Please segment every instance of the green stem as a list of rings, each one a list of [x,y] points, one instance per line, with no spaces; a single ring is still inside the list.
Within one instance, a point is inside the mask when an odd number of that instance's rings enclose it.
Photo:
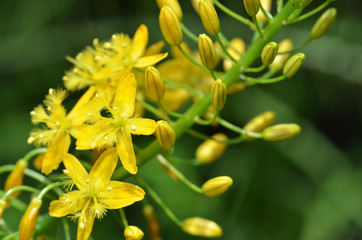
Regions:
[[[252,18],[256,27],[256,29],[260,37],[260,38],[264,38],[262,29],[261,28],[256,18],[256,16],[253,16]]]
[[[217,0],[213,0],[216,6],[231,17],[250,27],[253,28],[255,28],[255,26],[251,21],[246,18],[243,17],[229,9],[223,5]]]
[[[177,46],[178,48],[185,57],[191,62],[200,68],[208,72],[210,71],[205,67],[196,61],[183,50],[181,46]]]
[[[221,31],[219,34],[220,39],[224,42],[226,43],[227,47],[231,48],[234,52],[241,56],[242,56],[242,53],[241,53],[237,50],[235,48],[223,34]]]
[[[152,105],[144,101],[138,100],[136,101],[147,110],[153,114],[157,117],[161,119],[166,119],[164,120],[170,121],[169,117],[165,115],[165,114],[161,112],[156,108]]]
[[[217,80],[218,78],[215,71],[214,70],[210,70],[210,72],[214,80]]]
[[[71,240],[70,231],[69,223],[68,222],[66,218],[62,218],[63,229],[64,229],[65,240]]]
[[[163,156],[163,155],[159,154],[157,156],[158,161],[172,171],[178,178],[180,180],[188,187],[192,190],[198,193],[203,194],[203,193],[202,189],[197,186],[190,181],[176,168]]]
[[[196,42],[198,42],[198,37],[193,33],[181,22],[180,23],[182,31],[187,35],[185,36],[187,36],[192,40]]]
[[[158,102],[159,107],[165,112],[169,115],[176,118],[182,118],[183,116],[183,114],[178,113],[170,111],[166,108],[163,106],[161,102]]]
[[[42,199],[47,192],[56,187],[63,185],[63,182],[57,182],[50,184],[46,186],[46,187],[42,189],[38,196],[39,199]]]
[[[188,133],[193,136],[203,140],[212,140],[216,142],[222,143],[230,145],[237,144],[243,142],[245,140],[243,136],[241,136],[227,140],[220,140],[214,139],[209,136],[202,133],[196,131],[190,128],[190,129],[187,130]]]
[[[264,15],[268,21],[269,22],[273,19],[272,15],[264,9],[263,5],[262,4],[260,1],[261,0],[259,0],[260,6],[260,8]]]
[[[284,80],[285,78],[282,74],[281,76],[273,78],[265,79],[259,79],[248,77],[243,77],[245,80],[246,81],[245,84],[249,86],[257,84],[268,84],[278,82]]]
[[[244,130],[244,129],[237,126],[221,118],[218,118],[217,121],[219,124],[229,129],[230,130],[243,135],[249,136],[255,138],[262,138],[262,137],[261,133],[251,132]]]
[[[286,54],[298,51],[302,49],[306,46],[312,41],[314,40],[311,38],[308,39],[308,40],[303,43],[303,44],[298,47],[288,51],[281,52],[279,53],[278,51],[277,55],[284,54]]]
[[[21,212],[25,212],[27,208],[27,204],[26,204],[22,201],[17,198],[13,198],[11,202],[11,206],[20,211]],[[4,192],[0,190],[0,196],[4,195],[5,194]]]
[[[216,39],[223,51],[226,55],[231,61],[236,62],[236,60],[230,55],[225,46],[224,43],[223,43],[218,35],[215,36]]]
[[[157,193],[152,190],[146,183],[137,176],[134,176],[134,177],[137,181],[145,190],[158,205],[165,213],[169,219],[182,229],[182,223],[171,210],[166,205],[162,200],[157,194]]]
[[[39,190],[32,187],[21,185],[10,189],[5,193],[1,199],[5,201],[9,196],[15,192],[20,191],[25,191],[34,193],[38,193],[40,192]]]
[[[34,149],[28,152],[22,159],[23,160],[26,162],[28,162],[34,157],[38,155],[46,152],[47,150],[47,148],[36,148],[38,149]]]
[[[171,162],[176,164],[178,165],[195,166],[199,166],[201,163],[196,160],[198,159],[191,159],[187,160],[177,157],[176,157],[172,155],[173,156],[167,156],[167,158],[171,160]]]
[[[120,208],[119,211],[122,223],[124,228],[125,228],[129,225],[124,211],[123,208]]]
[[[263,65],[257,68],[248,68],[242,72],[255,72],[253,73],[258,72],[259,72],[265,69],[266,67],[267,66]]]
[[[248,49],[240,60],[224,75],[222,79],[226,86],[229,86],[239,80],[240,73],[240,69],[249,67],[260,55],[261,52],[266,43],[270,42],[276,34],[283,26],[283,22],[295,9],[292,4],[292,1],[289,1],[280,13],[276,15],[270,23],[264,30],[264,39],[257,39]],[[192,126],[196,117],[201,116],[206,112],[211,103],[210,91],[209,91],[189,108],[184,114],[183,118],[177,120],[173,126],[177,138],[181,137],[186,132],[188,128]],[[155,140],[137,154],[136,158],[137,160],[137,165],[140,167],[150,160],[154,158],[162,149],[157,140]],[[118,170],[120,171],[115,172],[114,177],[116,179],[123,179],[131,175],[123,169]]]
[[[287,24],[291,24],[302,21],[303,20],[310,17],[319,12],[325,8],[330,4],[331,0],[328,0],[322,4],[318,7],[314,9],[309,12],[304,14],[293,20],[287,22]]]
[[[282,10],[284,2],[283,4],[283,0],[278,0],[277,5],[277,11],[278,13]]]

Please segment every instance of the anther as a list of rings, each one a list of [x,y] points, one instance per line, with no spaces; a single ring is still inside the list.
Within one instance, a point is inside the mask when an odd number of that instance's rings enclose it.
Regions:
[[[131,130],[135,131],[136,129],[137,131],[137,127],[135,125],[131,125]]]
[[[107,187],[107,190],[110,191],[112,190],[112,187]]]

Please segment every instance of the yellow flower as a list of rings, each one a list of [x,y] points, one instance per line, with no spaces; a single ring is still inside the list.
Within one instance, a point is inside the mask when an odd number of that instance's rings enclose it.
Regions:
[[[94,219],[103,217],[108,209],[118,209],[132,204],[143,199],[145,192],[140,188],[134,185],[117,181],[110,181],[110,180],[118,161],[116,149],[112,148],[105,151],[96,162],[89,174],[87,172],[78,160],[72,154],[67,154],[64,160],[65,168],[64,173],[71,178],[78,189],[67,193],[60,197],[59,200],[51,201],[49,209],[49,215],[55,217],[62,217],[73,213],[74,219],[78,219],[78,225],[77,240],[88,239],[92,230]]]
[[[126,170],[133,174],[137,174],[137,168],[135,155],[133,147],[131,134],[142,135],[150,135],[154,133],[156,126],[155,120],[150,119],[133,117],[135,106],[136,89],[137,85],[134,74],[130,72],[128,75],[120,79],[116,91],[113,102],[105,107],[113,117],[104,117],[99,114],[94,120],[94,124],[85,126],[80,133],[76,142],[76,149],[81,150],[100,148],[98,149],[112,147],[116,144],[117,151],[123,165]]]
[[[47,174],[51,173],[55,169],[57,169],[67,151],[68,152],[71,141],[70,135],[76,137],[79,131],[79,127],[86,121],[89,116],[101,106],[97,99],[92,100],[95,89],[91,87],[79,100],[72,110],[67,116],[66,110],[62,104],[67,94],[65,90],[58,90],[50,89],[48,94],[44,102],[46,109],[41,105],[37,106],[31,113],[32,121],[35,124],[43,124],[43,128],[39,128],[32,131],[28,140],[28,144],[34,143],[39,146],[46,146],[48,149],[42,162],[41,172]]]
[[[148,30],[146,26],[142,24],[137,30],[132,40],[131,40],[129,36],[124,34],[114,34],[109,42],[101,43],[98,48],[96,48],[97,55],[96,57],[99,62],[107,67],[110,67],[114,71],[118,71],[134,67],[139,68],[143,68],[154,65],[163,59],[167,57],[168,53],[163,53],[152,55],[145,55],[148,42]]]

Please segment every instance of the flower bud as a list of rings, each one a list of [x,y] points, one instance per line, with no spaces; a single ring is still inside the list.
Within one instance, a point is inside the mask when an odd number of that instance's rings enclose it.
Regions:
[[[331,8],[327,10],[326,10],[316,22],[313,27],[310,33],[311,40],[312,39],[317,39],[321,37],[328,32],[331,27],[333,24],[336,18],[337,11],[335,8]]]
[[[266,128],[270,126],[274,123],[275,119],[275,113],[271,111],[267,111],[260,114],[254,118],[249,121],[244,127],[243,129],[246,131],[253,132],[260,132]],[[252,137],[245,135],[244,134],[244,138],[248,140],[254,139]]]
[[[37,155],[33,161],[33,166],[39,171],[41,170],[43,162],[45,155],[45,153],[41,153],[43,154],[39,154],[38,157]]]
[[[220,176],[211,179],[207,181],[202,185],[202,189],[205,195],[210,197],[213,196],[218,196],[222,194],[229,189],[229,187],[233,184],[233,180],[230,177],[226,176]]]
[[[145,205],[142,211],[148,226],[150,238],[152,240],[161,240],[160,225],[156,214],[153,207],[151,205],[147,204],[148,205]]]
[[[160,11],[159,20],[161,31],[166,41],[171,45],[177,45],[177,46],[181,44],[183,40],[183,37],[181,28],[179,20],[176,15],[172,10],[171,8],[167,6],[163,6]]]
[[[282,69],[285,62],[289,57],[291,55],[288,53],[284,53],[286,54],[280,54],[276,56],[272,64],[269,65],[269,67],[275,71],[279,71]],[[285,39],[279,43],[279,46],[278,53],[289,51],[293,49],[293,42],[289,39]]]
[[[243,0],[244,4],[244,6],[248,14],[253,17],[254,16],[258,13],[260,6],[259,0]]]
[[[1,199],[0,200],[0,222],[2,217],[2,216],[6,207],[6,201],[5,201]]]
[[[205,34],[200,34],[199,37],[198,42],[198,46],[200,58],[202,62],[202,63],[207,69],[212,70],[216,68],[218,58],[217,55],[214,45],[211,39]]]
[[[181,7],[178,1],[176,0],[156,0],[156,2],[160,10],[163,6],[167,6],[171,8],[172,10],[176,15],[181,22],[183,15]]]
[[[208,33],[214,36],[218,35],[220,31],[220,24],[218,16],[215,9],[212,4],[208,3],[210,2],[206,0],[200,0],[199,3],[199,14],[202,21],[204,27]]]
[[[196,153],[196,157],[200,163],[205,164],[210,164],[214,162],[225,152],[227,145],[227,144],[219,142],[212,140],[213,139],[220,141],[224,141],[228,140],[227,136],[222,133],[218,133],[214,135],[213,134],[212,139],[210,139],[205,141],[197,148]]]
[[[215,110],[218,111],[222,110],[224,106],[226,101],[227,91],[226,85],[223,83],[221,79],[217,79],[213,84],[211,90],[211,94],[212,104]]]
[[[279,124],[267,128],[263,130],[262,135],[264,139],[264,140],[271,141],[277,141],[287,139],[292,137],[299,133],[301,130],[300,126],[296,124]]]
[[[172,149],[175,143],[175,139],[176,137],[175,133],[173,129],[169,124],[169,123],[163,120],[160,120],[156,122],[158,125],[156,129],[156,135],[157,139],[161,146],[167,150],[168,150]]]
[[[279,46],[278,45],[276,42],[269,42],[269,43],[265,45],[262,51],[261,55],[261,59],[264,66],[269,66],[274,60],[277,55]]]
[[[192,5],[196,12],[199,14],[199,4],[200,0],[191,0]],[[207,0],[210,4],[214,6],[214,4],[213,0]]]
[[[130,225],[126,227],[124,231],[125,240],[140,240],[142,239],[144,235],[143,231],[136,226],[135,226]]]
[[[218,237],[222,236],[223,233],[221,227],[216,223],[210,220],[198,217],[192,217],[194,218],[189,218],[184,220],[182,224],[182,227],[183,231],[191,235],[203,237],[209,237],[211,238]]]
[[[31,202],[22,218],[19,227],[19,240],[29,240],[32,236],[34,232],[37,218],[39,211],[40,208],[42,204],[42,200],[36,197],[31,200]]]
[[[4,189],[5,193],[6,192],[12,188],[22,185],[23,181],[24,174],[24,170],[27,168],[28,164],[27,162],[23,160],[18,160],[12,172],[10,173],[5,182]],[[15,192],[10,195],[15,198],[16,197],[20,194],[20,190]],[[10,204],[10,199],[7,199],[7,206],[11,205]]]
[[[152,67],[147,67],[146,71],[145,72],[145,85],[147,93],[149,97],[152,101],[158,102],[162,100],[164,96],[165,92],[165,87],[159,72],[156,68]]]
[[[297,53],[288,59],[286,63],[284,64],[283,69],[283,74],[286,78],[290,78],[295,75],[295,74],[299,69],[303,63],[305,59],[305,55],[302,53]]]
[[[271,5],[272,1],[270,0],[260,0],[260,3],[263,7],[266,12],[270,12],[271,8]],[[260,8],[258,12],[256,15],[256,17],[257,21],[262,23],[266,22],[267,19],[266,18],[262,10]]]

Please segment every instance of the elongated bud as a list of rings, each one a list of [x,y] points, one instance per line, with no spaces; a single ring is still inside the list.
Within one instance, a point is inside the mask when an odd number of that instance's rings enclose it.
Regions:
[[[45,153],[41,153],[43,154],[40,154],[37,156],[36,157],[33,161],[33,165],[36,169],[40,171],[42,167],[43,162],[45,155]]]
[[[178,1],[176,0],[156,0],[156,2],[160,10],[163,6],[167,6],[171,8],[172,10],[176,15],[181,22],[183,15],[181,7]]]
[[[184,220],[182,224],[182,230],[191,235],[203,237],[211,237],[209,238],[219,237],[223,235],[223,233],[221,227],[216,223],[210,220],[198,217],[192,217],[194,218],[189,218]]]
[[[277,55],[279,46],[278,45],[276,42],[269,42],[269,43],[265,45],[262,51],[261,55],[261,59],[264,66],[269,66],[274,60]]]
[[[29,240],[32,236],[34,232],[37,218],[39,211],[40,208],[42,204],[42,200],[36,197],[31,200],[30,204],[27,209],[21,220],[19,227],[19,240]]]
[[[218,111],[222,110],[225,104],[226,100],[227,92],[226,85],[219,79],[218,79],[213,83],[211,91],[212,104],[215,110]]]
[[[206,0],[200,0],[199,3],[199,14],[202,21],[202,23],[207,32],[212,35],[215,36],[220,32],[220,24],[218,16],[215,9],[212,4],[211,4]]]
[[[213,140],[212,139],[214,139],[220,141],[224,141],[228,140],[228,138],[225,134],[221,133],[216,133],[218,134],[213,135],[211,140],[207,140],[205,141],[197,148],[196,153],[196,157],[200,163],[205,164],[210,164],[214,162],[225,152],[227,145],[228,144],[218,142]]]
[[[142,239],[144,235],[143,231],[136,226],[134,226],[130,225],[126,227],[124,231],[124,235],[126,240],[140,240]]]
[[[275,71],[280,71],[283,67],[284,64],[289,57],[291,55],[288,53],[284,53],[286,54],[280,54],[276,56],[272,64],[269,65],[269,67]],[[285,39],[279,43],[279,46],[278,53],[285,52],[289,51],[293,49],[293,42],[289,39]]]
[[[23,181],[24,174],[24,170],[27,168],[28,164],[28,163],[23,160],[18,160],[15,166],[15,167],[11,173],[10,173],[5,182],[4,191],[6,192],[12,188],[22,185]],[[15,192],[10,195],[15,198],[16,197],[20,194],[20,190]],[[10,203],[10,199],[7,199],[7,205],[8,207]]]
[[[270,0],[260,0],[260,3],[263,7],[266,12],[270,12],[271,8],[271,5],[272,1]],[[267,19],[264,14],[262,10],[260,8],[258,12],[256,15],[256,17],[257,21],[262,23],[266,22]]]
[[[258,13],[260,6],[259,0],[243,0],[244,4],[244,6],[248,14],[253,17],[254,16]]]
[[[264,140],[271,141],[278,141],[290,138],[294,136],[300,132],[301,130],[300,126],[296,124],[279,124],[267,128],[263,130],[262,135],[264,139]]]
[[[144,206],[143,211],[142,211],[147,223],[149,231],[150,239],[151,240],[162,240],[160,232],[160,226],[159,221],[153,207],[151,205],[147,204],[148,205]]]
[[[214,45],[211,39],[205,34],[201,34],[199,35],[198,44],[199,54],[203,65],[208,69],[212,70],[216,68],[218,58],[217,55]]]
[[[5,201],[1,199],[0,200],[0,222],[2,217],[2,216],[6,207],[6,201]]]
[[[200,0],[191,0],[192,5],[196,12],[199,14],[199,4]],[[213,0],[207,0],[213,7],[214,5],[214,4]]]
[[[286,63],[284,64],[283,69],[283,74],[286,78],[290,78],[295,75],[295,74],[299,69],[303,63],[305,59],[305,55],[302,53],[297,53],[288,59]]]
[[[165,87],[159,72],[156,68],[152,67],[147,67],[146,71],[145,72],[145,84],[147,93],[149,97],[152,101],[158,102],[162,100],[164,96],[165,92]]]
[[[310,33],[311,40],[312,39],[316,39],[321,37],[328,32],[331,27],[333,24],[336,18],[337,11],[335,8],[331,8],[327,10],[326,10],[316,22],[313,27]]]
[[[156,129],[156,135],[157,139],[161,146],[167,150],[168,150],[172,149],[175,143],[175,139],[176,137],[175,133],[173,129],[169,124],[169,123],[163,120],[160,120],[156,122],[158,125]]]
[[[271,111],[267,111],[260,114],[254,118],[249,121],[244,127],[243,129],[246,131],[253,132],[260,132],[266,128],[270,126],[274,123],[275,119],[275,113]],[[245,135],[244,134],[244,138],[245,138],[248,140],[252,140],[253,138],[249,136]]]
[[[202,185],[202,189],[205,195],[210,197],[213,196],[218,196],[222,194],[229,189],[229,187],[233,184],[233,180],[230,177],[226,176],[220,176],[211,179],[207,181]]]
[[[179,20],[176,15],[172,10],[171,8],[167,6],[163,6],[160,11],[159,20],[161,31],[166,41],[171,45],[177,45],[177,46],[181,44],[183,40],[183,37],[181,28]]]

